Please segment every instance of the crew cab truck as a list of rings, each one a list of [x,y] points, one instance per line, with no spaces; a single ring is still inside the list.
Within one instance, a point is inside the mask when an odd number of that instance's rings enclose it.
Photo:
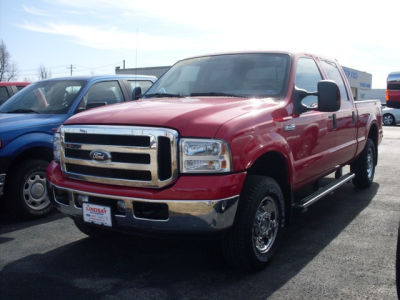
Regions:
[[[336,61],[312,55],[274,52],[220,54],[196,57],[179,61],[150,88],[141,99],[130,103],[95,109],[72,117],[60,127],[54,137],[54,158],[47,170],[48,186],[52,201],[59,210],[72,218],[79,229],[90,236],[98,236],[110,230],[128,231],[132,233],[219,233],[223,242],[223,252],[228,262],[241,268],[255,270],[264,267],[276,250],[284,227],[288,225],[292,209],[303,209],[345,183],[352,180],[357,188],[368,188],[372,183],[378,156],[378,146],[382,137],[382,115],[379,101],[354,102],[350,88],[342,69]],[[335,172],[336,180],[301,199],[295,196],[299,189]],[[345,165],[350,165],[350,174],[340,174]]]
[[[52,207],[47,194],[45,173],[47,166],[53,157],[53,136],[54,132],[60,124],[73,114],[98,106],[132,100],[134,88],[141,87],[145,90],[151,86],[156,79],[152,76],[112,76],[73,77],[61,78],[39,81],[25,88],[5,102],[0,108],[0,197],[5,191],[8,206],[16,213],[26,216],[41,216],[47,214]]]

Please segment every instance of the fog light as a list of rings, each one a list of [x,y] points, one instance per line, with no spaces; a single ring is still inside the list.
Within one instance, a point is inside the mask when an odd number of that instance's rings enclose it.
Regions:
[[[89,197],[86,195],[82,195],[78,194],[76,197],[76,203],[77,207],[82,207],[82,205],[84,202],[88,202]]]
[[[118,200],[117,203],[117,209],[119,214],[121,214],[125,215],[126,213],[126,206],[124,201],[122,200]]]

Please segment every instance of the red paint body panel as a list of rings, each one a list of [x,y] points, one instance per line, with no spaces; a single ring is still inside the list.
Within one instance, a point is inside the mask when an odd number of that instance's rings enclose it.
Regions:
[[[30,82],[0,82],[0,86],[26,86],[30,84]]]
[[[75,115],[66,121],[66,125],[73,124],[120,125],[166,127],[178,130],[180,137],[193,137],[216,138],[228,141],[231,148],[234,174],[209,176],[194,176],[180,175],[175,183],[161,190],[110,186],[69,179],[62,176],[58,164],[52,163],[48,169],[48,179],[57,186],[92,192],[132,197],[156,199],[214,199],[228,197],[240,193],[247,171],[258,158],[271,151],[279,153],[285,160],[291,186],[294,191],[302,186],[328,174],[340,166],[350,163],[362,150],[372,125],[378,128],[378,144],[382,137],[382,124],[380,106],[374,101],[355,105],[347,79],[339,66],[349,97],[336,114],[338,126],[333,126],[331,117],[333,113],[311,111],[297,115],[294,110],[293,96],[297,57],[309,57],[314,59],[320,69],[319,58],[306,54],[292,55],[292,62],[286,96],[281,99],[256,99],[221,97],[166,98],[135,101],[128,103],[99,108]],[[294,131],[285,130],[290,125],[296,126]],[[321,72],[325,80],[327,75]]]
[[[218,175],[212,176],[181,176],[175,183],[168,187],[163,189],[134,188],[118,186],[105,185],[70,179],[63,176],[59,165],[53,161],[50,164],[47,170],[47,177],[51,182],[57,186],[94,193],[98,193],[106,195],[112,195],[124,197],[132,197],[144,199],[161,200],[214,200],[227,198],[239,195],[247,173],[243,172],[222,176]]]

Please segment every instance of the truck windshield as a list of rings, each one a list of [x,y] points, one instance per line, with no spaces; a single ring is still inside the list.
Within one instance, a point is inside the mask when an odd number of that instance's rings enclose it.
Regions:
[[[211,96],[252,97],[281,97],[285,92],[289,69],[290,56],[286,54],[270,53],[252,53],[248,54],[235,54],[217,55],[200,57],[179,61],[151,87],[142,98],[163,97]]]
[[[32,84],[25,88],[5,102],[0,108],[0,113],[29,113],[52,114],[65,114],[74,101],[79,92],[86,83],[84,80],[52,80],[48,81],[42,81]]]

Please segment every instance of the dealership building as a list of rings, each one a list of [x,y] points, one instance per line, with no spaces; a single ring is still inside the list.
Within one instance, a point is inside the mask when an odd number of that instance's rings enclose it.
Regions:
[[[353,95],[356,100],[375,99],[380,99],[382,103],[385,103],[385,89],[371,89],[372,83],[372,74],[347,67],[343,67],[345,73],[349,81]],[[115,67],[115,74],[131,74],[150,75],[155,76],[158,78],[162,76],[171,66],[160,66],[158,67],[130,68],[125,68]]]

